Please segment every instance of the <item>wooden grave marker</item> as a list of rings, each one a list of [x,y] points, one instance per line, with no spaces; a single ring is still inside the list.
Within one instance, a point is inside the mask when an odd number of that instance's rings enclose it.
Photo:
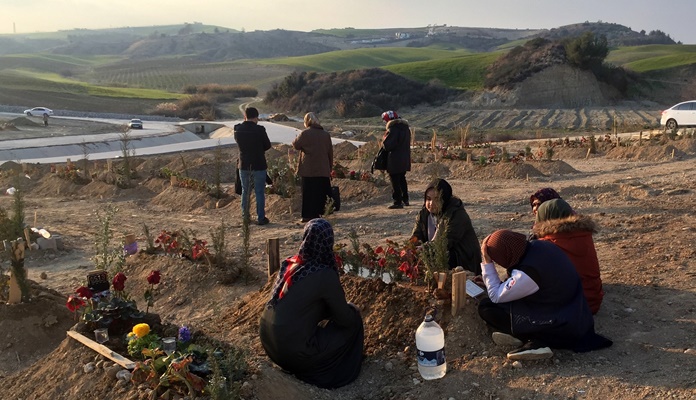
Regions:
[[[275,272],[279,270],[280,266],[279,242],[279,238],[269,238],[267,241],[268,267],[268,277],[270,278]]]

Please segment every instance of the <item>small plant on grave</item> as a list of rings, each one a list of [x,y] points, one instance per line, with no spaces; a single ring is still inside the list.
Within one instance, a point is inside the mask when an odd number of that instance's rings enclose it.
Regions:
[[[150,272],[147,278],[148,284],[151,286],[145,291],[144,296],[146,303],[146,313],[148,313],[150,307],[154,305],[155,296],[159,294],[159,284],[161,279],[160,270],[154,270]]]
[[[69,181],[76,184],[83,185],[89,183],[91,180],[85,177],[89,176],[80,171],[75,164],[71,163],[63,167],[58,169],[56,175],[61,178]]]
[[[547,147],[545,152],[546,160],[548,161],[552,161],[554,151],[552,146],[548,146],[550,147]]]
[[[524,156],[528,159],[532,158],[533,157],[532,152],[531,146],[527,145],[524,150]]]
[[[349,171],[347,167],[344,166],[337,162],[333,167],[331,173],[331,177],[334,178],[338,178],[340,179],[345,178],[349,175]]]
[[[151,331],[150,326],[146,323],[140,323],[133,326],[132,331],[126,336],[128,353],[132,357],[142,361],[143,357],[143,350],[148,349],[154,350],[160,347],[161,338],[155,333]]]
[[[244,279],[246,284],[252,276],[251,256],[252,256],[250,248],[250,232],[251,234],[250,226],[251,222],[249,214],[245,213],[242,219],[242,246],[240,260],[240,274]]]
[[[488,162],[487,163],[487,158],[484,156],[479,156],[478,159],[478,165],[481,166],[486,166]]]
[[[147,224],[143,223],[143,231],[146,241],[146,247],[145,252],[148,254],[154,254],[156,251],[155,243],[155,239],[151,232],[150,233],[150,229]]]
[[[213,229],[211,229],[210,234],[214,253],[213,260],[214,264],[219,267],[223,267],[227,260],[227,254],[226,235],[228,227],[224,221],[221,221],[220,225]]]
[[[171,232],[166,230],[162,230],[154,242],[156,247],[161,249],[168,255],[180,255],[179,233],[175,231],[176,232]]]
[[[597,150],[596,139],[594,135],[590,135],[589,137],[590,147],[590,153],[592,154],[596,154],[597,152]]]
[[[218,349],[212,351],[208,351],[208,358],[212,370],[212,374],[206,387],[203,392],[210,395],[211,399],[216,400],[225,400],[239,397],[239,392],[241,388],[241,384],[249,368],[245,353],[241,350],[236,348],[232,348],[224,352]]]
[[[113,246],[112,240],[114,235],[111,228],[111,224],[119,209],[110,204],[105,207],[103,213],[99,210],[95,211],[98,222],[98,229],[94,243],[95,247],[95,255],[93,259],[96,269],[110,271],[114,273],[121,271],[125,261],[125,254],[123,250],[124,242],[117,246]]]
[[[214,168],[213,173],[213,189],[211,195],[216,198],[222,198],[224,193],[222,189],[222,172],[224,164],[224,159],[220,140],[219,139],[214,152],[214,160],[213,164]]]
[[[273,183],[272,186],[272,192],[286,198],[291,198],[297,193],[297,187],[300,182],[300,178],[296,174],[293,168],[285,158],[279,158],[268,164],[267,173]]]
[[[88,287],[82,286],[76,289],[74,295],[69,296],[66,306],[72,311],[84,307],[82,314],[79,319],[84,322],[87,330],[99,328],[108,328],[116,332],[120,332],[125,325],[143,318],[145,314],[138,310],[137,306],[135,301],[131,300],[129,295],[125,290],[125,284],[127,277],[121,271],[115,275],[111,281],[111,286],[112,290],[107,290],[97,293],[93,293]]]
[[[509,151],[508,153],[507,148],[503,148],[500,161],[503,162],[509,162],[511,157],[510,156]]]
[[[431,241],[424,243],[421,248],[420,259],[425,268],[424,279],[429,288],[434,276],[435,272],[446,272],[449,268],[449,252],[447,248],[447,229],[448,221],[443,217],[438,223],[437,234],[435,238]]]
[[[175,351],[168,355],[160,348],[160,337],[151,332],[140,338],[135,332],[137,325],[128,336],[129,353],[134,358],[140,356],[132,375],[132,382],[136,384],[145,384],[152,389],[149,398],[154,399],[162,398],[162,396],[185,396],[196,398],[202,395],[209,383],[208,377],[216,375],[211,368],[212,362],[209,362],[211,352],[196,344],[182,341],[180,334]]]

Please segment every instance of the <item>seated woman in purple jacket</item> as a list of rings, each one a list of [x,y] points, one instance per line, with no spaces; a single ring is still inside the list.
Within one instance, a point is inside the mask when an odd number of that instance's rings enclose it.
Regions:
[[[611,341],[595,333],[593,317],[583,293],[581,281],[571,261],[559,247],[548,241],[527,241],[525,235],[507,230],[498,230],[483,240],[482,247],[482,276],[489,298],[481,301],[478,310],[483,320],[495,330],[493,339],[497,344],[523,345],[507,354],[509,360],[524,360],[550,358],[554,355],[550,348],[572,349],[577,352],[584,352],[611,346]],[[508,278],[501,281],[493,262],[506,269]]]

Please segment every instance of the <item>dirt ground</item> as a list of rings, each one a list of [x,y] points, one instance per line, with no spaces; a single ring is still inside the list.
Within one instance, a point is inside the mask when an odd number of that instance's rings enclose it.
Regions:
[[[332,392],[307,385],[282,372],[265,356],[257,335],[259,313],[271,290],[266,277],[266,239],[279,237],[281,258],[296,253],[302,235],[298,198],[286,199],[272,193],[267,199],[268,226],[251,226],[253,280],[224,283],[219,270],[178,258],[141,253],[127,258],[127,289],[135,299],[143,298],[148,272],[156,268],[162,271],[162,289],[153,309],[166,323],[191,326],[195,332],[246,349],[249,367],[243,399],[611,399],[696,398],[696,251],[694,247],[696,184],[696,139],[684,139],[618,147],[602,144],[598,152],[587,157],[587,148],[555,148],[553,161],[527,161],[481,165],[460,160],[433,159],[428,153],[415,155],[413,169],[407,176],[413,204],[401,210],[389,210],[390,186],[346,179],[335,179],[342,196],[342,209],[330,217],[339,243],[348,243],[348,232],[354,228],[363,244],[384,245],[387,238],[401,242],[409,237],[425,187],[433,176],[444,176],[464,202],[480,240],[495,229],[506,228],[527,233],[532,223],[528,196],[541,187],[552,186],[580,213],[590,215],[602,229],[594,236],[606,295],[601,309],[595,318],[596,330],[614,341],[612,348],[581,354],[558,349],[550,360],[512,364],[504,358],[507,351],[491,342],[490,331],[478,317],[473,299],[453,318],[448,305],[436,301],[423,286],[414,286],[406,282],[390,283],[347,275],[342,278],[348,299],[361,307],[365,324],[365,360],[358,381]],[[94,242],[98,226],[96,212],[113,203],[119,210],[112,226],[115,236],[133,232],[144,247],[143,223],[153,231],[193,229],[206,239],[223,220],[230,225],[227,249],[238,256],[241,246],[239,197],[233,194],[232,173],[225,172],[224,185],[231,201],[217,203],[198,191],[170,186],[170,181],[155,175],[163,167],[204,178],[212,174],[212,157],[202,152],[136,159],[137,184],[128,190],[97,180],[84,184],[72,183],[51,173],[48,166],[30,166],[23,178],[16,163],[3,163],[0,189],[20,184],[26,191],[26,222],[63,237],[64,249],[29,251],[26,262],[33,287],[31,303],[0,306],[0,397],[4,399],[144,399],[144,391],[132,385],[119,385],[104,372],[85,373],[82,366],[100,356],[65,335],[74,318],[65,306],[65,297],[84,281],[87,272],[93,268]],[[428,305],[435,305],[446,336],[447,375],[438,381],[423,381],[416,370],[414,334]],[[355,171],[367,169],[367,160],[338,160]],[[1,196],[0,206],[10,211],[13,198]],[[474,150],[474,157],[489,155],[490,149]],[[227,159],[235,160],[235,149],[225,149]],[[350,146],[341,146],[343,158],[350,157]],[[282,147],[272,153],[276,158],[288,153]],[[510,154],[525,150],[509,143]]]

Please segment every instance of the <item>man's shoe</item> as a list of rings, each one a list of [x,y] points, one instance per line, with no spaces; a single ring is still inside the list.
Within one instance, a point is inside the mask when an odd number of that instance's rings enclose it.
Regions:
[[[506,354],[509,360],[538,360],[551,358],[553,354],[552,350],[544,345],[539,343],[535,343],[534,341],[530,341],[525,344],[521,347]]]
[[[258,225],[265,225],[270,223],[269,219],[266,217],[262,218],[264,219],[258,221],[257,224]]]
[[[389,205],[388,209],[403,209],[403,204],[394,204],[390,206]]]
[[[511,335],[501,332],[493,332],[492,337],[493,342],[501,346],[506,346],[519,347],[523,345],[523,342]]]
[[[409,202],[410,201],[406,200],[403,202],[404,206],[410,206]]]

